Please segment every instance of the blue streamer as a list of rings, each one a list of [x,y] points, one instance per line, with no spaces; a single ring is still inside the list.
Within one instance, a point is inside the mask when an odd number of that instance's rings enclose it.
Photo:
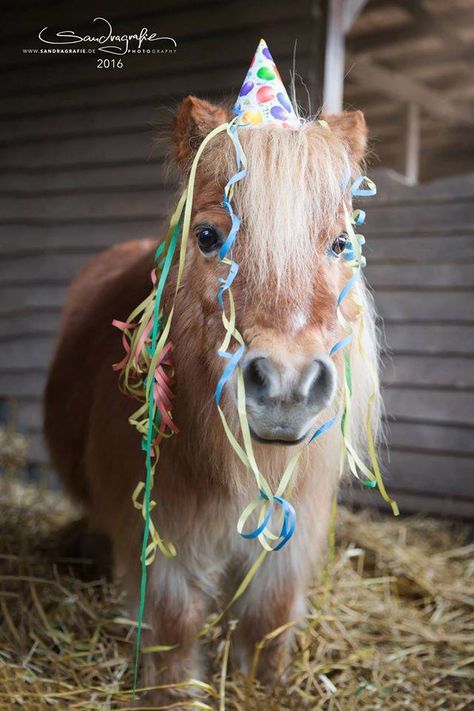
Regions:
[[[352,244],[347,244],[345,248],[343,253],[343,257],[345,261],[351,261],[353,260],[355,256],[354,251]]]
[[[351,342],[352,338],[352,334],[349,334],[340,340],[335,344],[333,346],[330,351],[330,356],[332,356],[336,353],[342,348],[346,346]]]
[[[231,227],[225,241],[222,246],[219,252],[219,256],[222,261],[230,252],[237,236],[241,222],[239,218],[234,212],[231,204],[227,196],[230,187],[242,179],[247,175],[246,169],[242,169],[242,148],[237,133],[237,127],[234,125],[230,127],[230,131],[236,153],[236,157],[238,170],[228,181],[224,191],[223,204],[229,214],[231,221]],[[219,356],[225,358],[229,361],[225,367],[216,387],[215,394],[215,401],[219,405],[223,389],[235,370],[242,356],[246,345],[242,345],[232,354],[222,351],[218,351]],[[222,309],[224,309],[224,303],[223,298],[224,292],[230,288],[239,270],[239,265],[232,259],[226,279],[220,278],[219,281],[221,284],[217,296],[218,301]]]
[[[363,224],[364,224],[366,218],[366,214],[364,210],[359,209],[354,211],[353,216],[353,223],[359,226]]]
[[[225,279],[219,277],[219,281],[222,285],[219,290],[217,297],[220,305],[223,310],[224,307],[223,298],[223,294],[226,290],[230,288],[237,274],[239,269],[239,265],[233,260],[227,276]]]
[[[282,497],[276,496],[274,498],[280,505],[284,515],[282,527],[279,535],[282,539],[273,550],[277,551],[282,549],[292,537],[296,528],[296,513],[292,504]]]
[[[225,385],[233,373],[238,364],[238,363],[242,356],[245,349],[245,345],[241,345],[230,357],[228,363],[225,367],[216,387],[215,394],[215,401],[217,405],[219,405],[223,389]],[[221,357],[228,358],[229,354],[219,351],[218,352]]]
[[[247,175],[247,171],[240,168],[242,164],[242,149],[237,132],[237,128],[234,124],[230,130],[236,152],[237,165],[239,169],[228,181],[224,194],[223,204],[229,214],[231,222],[231,227],[226,239],[220,250],[219,255],[222,260],[230,253],[236,239],[241,223],[239,218],[234,212],[227,195],[229,188]],[[275,496],[261,523],[252,532],[239,534],[245,539],[251,540],[257,538],[263,533],[270,522],[274,508],[273,502],[276,501],[283,510],[283,521],[279,537],[281,539],[274,551],[281,550],[293,535],[296,527],[296,513],[294,507],[287,501],[281,497]],[[224,386],[230,378],[243,354],[246,345],[241,345],[237,351],[232,355],[226,352],[218,351],[219,355],[229,361],[225,368],[217,385],[215,395],[216,404],[219,404]],[[223,295],[226,290],[230,288],[238,272],[239,265],[232,259],[227,278],[219,280],[221,284],[217,297],[221,308],[224,308]],[[268,501],[268,497],[260,491],[261,498]]]
[[[337,304],[339,307],[343,300],[347,295],[347,294],[353,287],[358,277],[358,273],[356,270],[354,273],[346,283],[340,293],[337,299]]]
[[[376,188],[361,189],[360,187],[366,178],[363,176],[359,176],[352,185],[350,191],[352,196],[368,196],[376,194]],[[358,272],[356,270],[346,283],[337,298],[337,305],[339,306],[347,295],[354,285],[358,276]],[[337,419],[337,414],[335,416],[320,426],[315,432],[309,440],[308,445],[328,431],[335,423]],[[348,334],[333,345],[330,351],[330,356],[334,355],[341,349],[349,345],[352,339],[352,334]],[[353,224],[360,225],[365,222],[366,214],[364,210],[355,210],[352,216]],[[353,245],[348,243],[343,253],[343,257],[345,261],[352,261],[355,257]],[[362,246],[365,242],[363,235],[357,235],[358,244]],[[365,259],[361,258],[359,266],[365,266]],[[344,179],[346,178],[348,165],[346,165]],[[330,249],[329,254],[337,258]],[[345,191],[347,185],[347,181],[342,190]]]
[[[234,243],[241,224],[240,219],[235,215],[230,202],[225,195],[223,202],[223,205],[226,209],[231,219],[231,228],[226,239],[219,252],[219,256],[221,260],[225,258],[227,254],[231,249]],[[241,171],[237,174],[243,178],[246,174],[246,171]],[[227,183],[227,187],[232,184],[232,179]]]
[[[255,529],[249,533],[239,533],[244,539],[251,540],[257,538],[261,535],[269,523],[273,512],[273,504],[271,504],[264,518],[259,526]],[[269,500],[261,491],[260,494],[264,499]]]
[[[366,176],[361,175],[356,179],[352,185],[351,190],[351,195],[354,197],[370,197],[376,195],[376,186],[371,187],[361,188],[361,184],[362,186],[366,180]]]
[[[320,426],[314,433],[309,440],[308,445],[310,444],[330,429],[335,423],[337,419],[337,414],[335,416]]]
[[[283,513],[283,520],[279,535],[280,541],[273,549],[274,552],[282,549],[294,534],[296,527],[296,513],[292,504],[282,497],[274,496],[273,501],[268,510],[263,520],[254,530],[249,533],[240,533],[242,537],[249,540],[254,539],[263,533],[268,524],[270,523],[274,508],[273,502],[277,502],[281,508]],[[260,496],[264,501],[268,501],[268,498],[264,492],[260,490]]]
[[[241,222],[239,218],[234,212],[230,201],[227,196],[230,187],[247,176],[247,170],[242,168],[242,148],[238,137],[236,124],[229,128],[236,153],[237,171],[229,180],[224,191],[223,205],[229,214],[231,225],[228,235],[219,252],[219,256],[222,261],[230,254],[240,228]],[[283,513],[283,521],[279,535],[280,541],[272,550],[276,551],[281,550],[292,537],[296,527],[296,513],[292,504],[282,497],[274,496],[269,508],[260,524],[252,532],[239,534],[245,539],[250,540],[258,538],[265,530],[271,521],[275,501],[280,506]],[[215,392],[215,402],[219,405],[224,387],[234,372],[245,350],[243,343],[233,354],[223,351],[218,351],[219,356],[228,361],[217,384]],[[230,259],[231,264],[226,278],[218,279],[221,285],[218,291],[217,298],[222,309],[224,309],[223,294],[231,287],[240,267],[234,260]],[[366,179],[365,176],[359,176],[350,187],[351,196],[368,197],[376,194],[376,187],[361,187]],[[358,279],[358,271],[355,270],[338,295],[337,302],[338,308]],[[316,430],[310,438],[308,445],[330,430],[337,420],[337,414]],[[353,334],[348,334],[332,346],[330,356],[349,345]],[[365,222],[365,212],[357,209],[352,216],[353,224],[360,225]],[[346,162],[341,187],[344,193],[350,180],[350,166]],[[353,245],[347,244],[343,259],[353,261],[355,257]],[[362,235],[356,235],[361,246],[365,241]],[[268,497],[260,490],[261,499],[268,501]],[[362,257],[357,267],[364,266],[365,261]],[[373,486],[371,482],[366,485]]]

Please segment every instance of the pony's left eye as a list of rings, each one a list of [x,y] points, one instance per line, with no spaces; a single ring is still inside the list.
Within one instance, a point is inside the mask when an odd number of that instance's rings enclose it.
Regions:
[[[195,231],[197,237],[200,250],[205,254],[209,254],[217,250],[222,244],[221,236],[217,229],[208,225],[202,225],[197,227]]]
[[[337,256],[343,253],[347,245],[349,240],[347,232],[342,232],[333,242],[331,246],[331,251]]]

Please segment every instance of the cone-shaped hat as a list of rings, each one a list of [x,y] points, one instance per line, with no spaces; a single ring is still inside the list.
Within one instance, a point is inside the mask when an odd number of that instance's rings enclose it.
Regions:
[[[233,109],[234,113],[239,116],[237,126],[256,127],[266,124],[276,124],[282,127],[291,129],[298,128],[300,124],[278,71],[265,41],[261,39],[258,46]]]

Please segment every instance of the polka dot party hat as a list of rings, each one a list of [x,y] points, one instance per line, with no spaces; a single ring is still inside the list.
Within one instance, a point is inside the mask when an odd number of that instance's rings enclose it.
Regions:
[[[276,124],[284,128],[293,129],[300,127],[300,122],[295,112],[266,42],[262,38],[258,46],[233,109],[234,113],[239,116],[237,126],[256,127],[266,124]]]

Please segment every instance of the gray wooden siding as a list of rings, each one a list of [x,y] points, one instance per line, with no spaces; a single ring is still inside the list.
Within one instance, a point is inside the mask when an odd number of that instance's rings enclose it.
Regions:
[[[160,0],[159,4],[143,0],[119,2],[101,0],[93,5],[62,0],[45,0],[40,4],[26,0],[2,4],[0,120],[0,399],[16,398],[18,427],[31,437],[30,462],[35,465],[48,462],[41,435],[41,397],[67,283],[90,256],[113,243],[158,234],[172,205],[173,186],[165,179],[166,144],[154,140],[156,132],[168,128],[176,102],[190,92],[215,101],[235,97],[261,35],[268,41],[284,79],[289,80],[294,44],[297,39],[297,68],[312,98],[314,111],[320,102],[325,3],[308,0],[261,0]],[[117,34],[136,32],[143,26],[178,40],[176,55],[126,55],[124,70],[98,70],[94,56],[47,56],[23,55],[20,49],[38,46],[37,32],[46,25],[56,30],[67,28],[85,32],[97,14],[110,19]],[[297,89],[303,105],[307,105],[306,90],[297,81]]]
[[[366,237],[367,277],[374,290],[377,307],[383,321],[386,343],[383,361],[383,375],[389,450],[386,460],[386,483],[405,511],[427,510],[466,517],[474,516],[474,327],[474,209],[474,175],[457,176],[414,187],[405,186],[393,173],[378,170],[375,174],[379,195],[367,202],[367,222],[363,230]],[[358,502],[380,503],[378,495],[353,488],[349,497]]]

